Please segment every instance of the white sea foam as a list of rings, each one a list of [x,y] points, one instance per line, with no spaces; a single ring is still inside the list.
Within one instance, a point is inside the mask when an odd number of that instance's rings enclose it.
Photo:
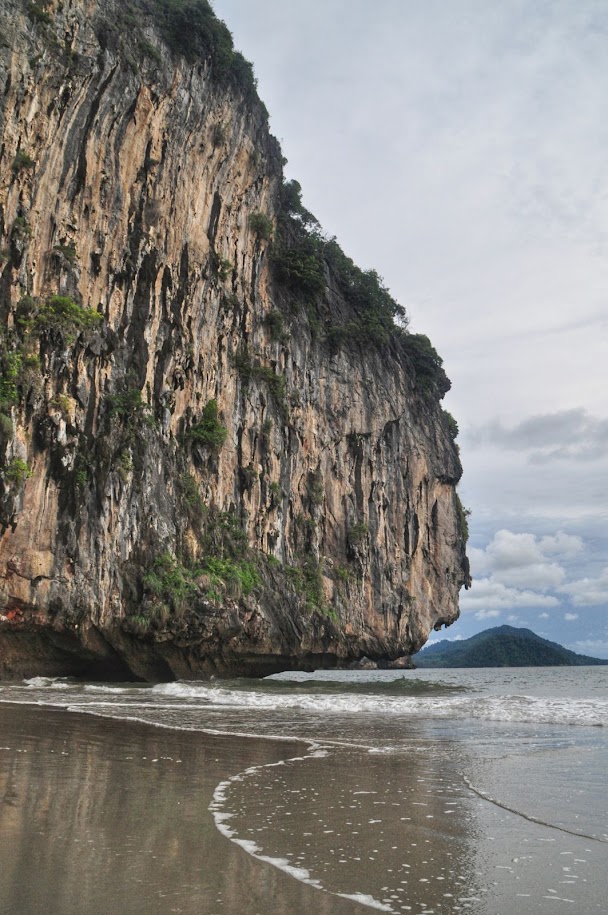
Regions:
[[[217,812],[215,815],[217,823],[221,822],[223,823],[230,819],[234,819],[234,814],[227,812]]]
[[[69,689],[73,685],[68,683],[62,678],[34,677],[33,678],[27,679],[24,682],[29,689],[40,689],[51,688],[61,690]]]
[[[261,846],[253,840],[240,838],[235,830],[226,822],[235,818],[233,814],[223,808],[228,803],[230,789],[232,785],[245,781],[262,770],[299,762],[328,755],[327,751],[312,745],[309,754],[263,765],[250,767],[218,784],[214,792],[212,800],[208,808],[213,817],[218,831],[231,841],[257,860],[275,867],[297,880],[313,888],[328,894],[357,902],[361,905],[381,911],[394,913],[392,908],[380,902],[370,895],[359,893],[348,894],[332,892],[324,887],[320,880],[316,879],[307,868],[293,865],[288,859],[265,855]]]
[[[118,716],[109,715],[107,711],[102,711],[102,708],[112,709],[116,706],[109,704],[103,706],[95,704],[81,705],[74,704],[64,705],[55,705],[51,703],[38,701],[20,704],[36,705],[46,705],[53,707],[64,708],[68,711],[98,717],[118,717],[122,721],[127,721],[165,730],[178,731],[185,731],[191,733],[201,733],[211,736],[237,738],[256,740],[262,739],[274,742],[281,742],[293,744],[301,743],[310,746],[315,743],[309,738],[294,736],[277,735],[270,733],[261,734],[256,731],[245,731],[220,729],[197,725],[191,725],[179,724],[173,721],[169,723],[151,720],[142,716],[122,714]],[[10,700],[0,700],[6,704],[11,704]]]
[[[95,685],[85,685],[83,690],[87,693],[95,694],[97,693],[115,695],[134,692],[132,687],[124,687],[93,684]]]
[[[249,854],[256,857],[260,849],[254,841],[236,838],[233,838],[234,843],[242,848]]]
[[[340,893],[336,895],[342,898],[354,901],[371,908],[386,912],[395,912],[390,906],[380,902],[369,895],[359,893],[351,894],[346,894]]]
[[[434,718],[473,718],[494,721],[508,721],[516,723],[529,723],[598,726],[608,726],[608,700],[540,697],[523,695],[489,696],[415,696],[409,697],[351,693],[319,694],[312,689],[305,693],[271,693],[260,690],[233,690],[222,688],[212,688],[193,683],[178,682],[155,686],[151,692],[172,699],[194,699],[220,707],[266,711],[277,710],[298,710],[325,715],[336,714],[341,716],[373,713],[375,715]]]
[[[19,685],[11,684],[0,686],[1,701],[46,704],[55,707],[64,705],[78,711],[110,713],[115,717],[138,718],[138,710],[145,711],[145,723],[163,725],[179,729],[213,732],[214,719],[230,712],[232,728],[218,729],[218,733],[239,733],[238,720],[253,722],[252,736],[278,736],[262,733],[254,726],[260,715],[288,715],[295,727],[289,729],[297,736],[297,720],[328,722],[339,715],[342,734],[349,720],[358,717],[357,732],[362,733],[363,718],[367,716],[392,722],[398,719],[432,719],[472,720],[518,724],[607,727],[608,707],[604,668],[586,670],[583,680],[577,667],[565,683],[559,682],[555,671],[532,678],[529,673],[512,672],[507,680],[503,672],[447,672],[444,676],[452,679],[446,684],[469,688],[460,692],[429,695],[408,693],[409,683],[398,679],[393,691],[386,690],[386,681],[369,680],[363,692],[355,691],[350,681],[343,692],[334,680],[330,694],[324,689],[322,682],[312,680],[283,688],[265,683],[247,688],[241,683],[236,686],[184,681],[153,686],[82,684],[57,678],[34,677]],[[392,752],[393,744],[388,740],[380,744],[371,740],[371,752]],[[539,682],[545,682],[542,695],[535,694]],[[383,687],[379,692],[370,691],[370,684]],[[345,734],[344,744],[350,744],[352,735]],[[495,690],[500,682],[502,695]],[[426,682],[418,678],[418,686]]]
[[[287,859],[273,857],[255,853],[255,857],[261,861],[269,864],[281,870],[290,876],[308,885],[319,889],[323,889],[321,883],[317,880],[313,878],[307,869],[291,865]],[[239,840],[235,840],[237,844],[241,844],[244,848],[246,843]]]

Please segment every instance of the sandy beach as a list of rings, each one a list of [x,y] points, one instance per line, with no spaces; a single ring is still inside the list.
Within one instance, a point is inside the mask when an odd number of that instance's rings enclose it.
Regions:
[[[143,913],[183,913],[191,915],[315,912],[343,914],[364,909],[355,903],[329,897],[251,857],[219,833],[208,810],[214,789],[223,778],[237,771],[302,753],[302,745],[250,739],[226,738],[180,732],[61,711],[0,705],[0,910],[3,915],[139,915]]]
[[[0,915],[132,915],[176,912],[188,915],[345,914],[372,910],[423,915],[604,914],[608,857],[603,672],[543,673],[483,672],[410,674],[393,682],[376,673],[358,681],[255,682],[118,686],[42,680],[3,686],[0,707]]]

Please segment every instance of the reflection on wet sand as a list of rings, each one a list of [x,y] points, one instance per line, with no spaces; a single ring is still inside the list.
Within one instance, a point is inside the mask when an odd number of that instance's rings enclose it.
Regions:
[[[0,915],[141,915],[176,912],[191,915],[351,915],[376,910],[423,915],[512,915],[523,911],[546,915],[558,911],[603,915],[608,854],[605,779],[605,740],[582,735],[577,741],[548,726],[529,728],[502,724],[388,723],[384,736],[402,728],[402,744],[382,752],[363,746],[328,744],[313,751],[306,743],[214,736],[29,706],[0,706]]]
[[[289,915],[315,910],[323,915],[346,915],[361,908],[353,903],[329,898],[250,857],[218,833],[208,809],[215,786],[232,771],[277,760],[285,755],[285,745],[253,740],[226,739],[148,728],[137,724],[23,707],[1,706],[0,711],[0,910],[3,915],[133,915],[176,912],[191,915],[268,912],[271,899],[273,913]]]
[[[473,855],[471,802],[456,771],[449,771],[449,752],[442,759],[413,754],[395,756],[342,749],[302,760],[252,769],[224,783],[218,792],[219,802],[216,806],[220,828],[237,839],[255,856],[276,861],[279,867],[299,871],[303,878],[316,881],[325,891],[336,895],[363,898],[388,912],[460,911],[460,898],[470,896],[476,881],[472,868]]]

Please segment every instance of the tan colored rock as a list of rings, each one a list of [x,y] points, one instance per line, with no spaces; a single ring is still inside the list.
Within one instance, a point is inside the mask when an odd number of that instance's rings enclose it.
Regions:
[[[253,212],[276,216],[282,176],[280,151],[258,102],[245,103],[237,90],[218,86],[208,62],[174,59],[150,26],[145,29],[158,59],[126,60],[124,51],[99,42],[103,24],[121,5],[84,0],[50,3],[51,27],[34,26],[21,3],[0,0],[2,123],[0,170],[0,229],[7,258],[0,267],[0,294],[6,341],[23,332],[18,320],[24,297],[68,296],[103,315],[103,325],[68,341],[53,332],[34,342],[41,369],[21,385],[19,404],[11,410],[16,434],[4,443],[4,467],[17,458],[26,462],[32,475],[17,485],[5,479],[0,546],[0,608],[19,608],[20,620],[0,619],[0,676],[63,671],[156,679],[344,665],[364,656],[393,661],[419,649],[435,626],[458,618],[458,591],[470,578],[454,489],[462,469],[438,400],[417,388],[414,369],[397,340],[379,348],[353,343],[332,348],[271,274],[268,244],[249,225]],[[183,607],[161,608],[145,583],[157,557],[171,553],[183,563],[203,561],[211,548],[204,518],[230,516],[243,530],[261,582],[248,597],[204,573]],[[195,447],[183,437],[214,399],[228,436],[220,451]],[[285,568],[301,568],[308,559],[321,577],[324,607],[310,609]],[[328,273],[328,287],[316,306],[321,324],[348,309]],[[112,398],[131,391],[148,407],[121,417]],[[237,364],[243,345],[264,370],[246,381]],[[279,310],[287,334],[273,338],[267,316]],[[285,387],[284,404],[267,378],[272,371]],[[33,159],[33,166],[15,169],[19,150]],[[208,515],[196,516],[195,487]]]

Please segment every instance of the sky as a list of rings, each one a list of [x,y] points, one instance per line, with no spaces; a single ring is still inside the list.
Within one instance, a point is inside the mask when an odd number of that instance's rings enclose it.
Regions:
[[[233,33],[236,45],[254,64],[260,92],[288,161],[287,176],[302,183],[304,203],[361,267],[377,269],[395,297],[408,309],[412,331],[429,334],[454,385],[443,404],[457,418],[464,474],[459,493],[471,512],[469,553],[475,585],[461,596],[461,619],[439,637],[464,638],[493,625],[525,626],[580,653],[608,658],[608,155],[608,4],[601,0],[309,0],[302,4],[280,0],[215,0],[214,8]]]

